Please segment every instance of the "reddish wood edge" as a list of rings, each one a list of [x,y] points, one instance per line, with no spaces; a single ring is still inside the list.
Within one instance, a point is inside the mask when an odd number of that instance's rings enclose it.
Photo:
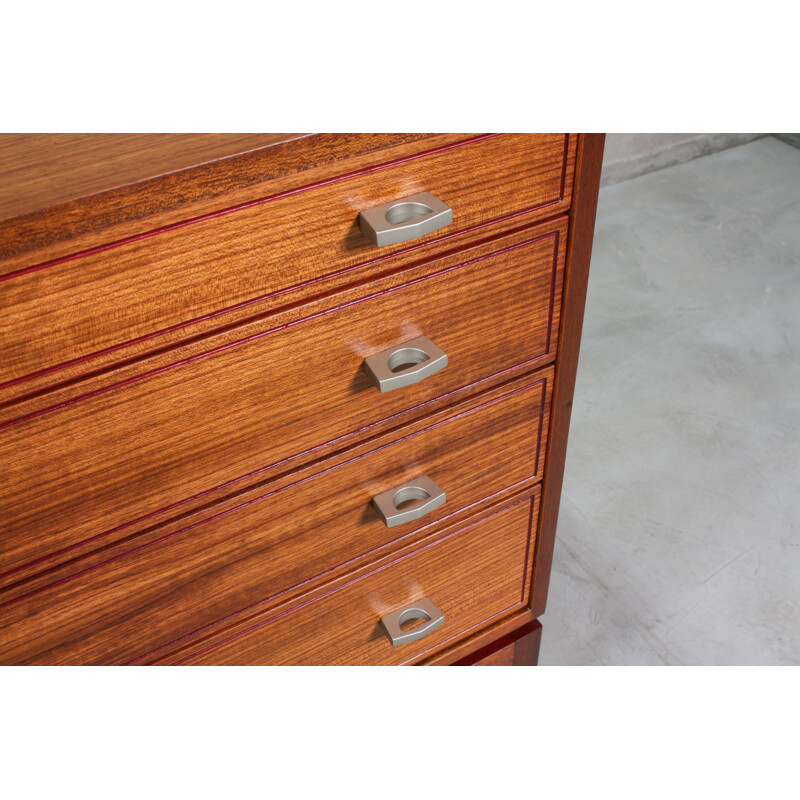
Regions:
[[[438,666],[453,665],[455,662],[525,624],[533,619],[529,607],[523,608],[477,632],[470,637],[457,643],[446,651],[437,653],[419,664],[420,665]]]
[[[536,528],[536,521],[533,517],[536,504],[531,504],[528,526],[528,535],[524,560],[524,574],[532,576],[534,570],[528,571],[529,565],[534,551],[535,541],[532,541],[532,535]],[[525,605],[530,600],[530,580],[522,586],[521,604]],[[544,415],[540,414],[540,428],[538,441],[539,447],[537,450],[537,468],[538,466],[538,453],[541,448],[541,436],[542,434],[541,425]],[[538,474],[538,470],[533,474]]]
[[[579,134],[576,158],[576,180],[573,184],[572,204],[569,213],[570,220],[562,297],[562,304],[550,422],[534,567],[531,608],[533,617],[540,617],[545,611],[561,496],[569,428],[579,355],[600,180],[605,134]]]
[[[526,637],[531,637],[525,644],[526,648],[518,655],[515,651],[514,665],[537,665],[542,629],[541,623],[538,619],[528,622],[519,628],[498,638],[494,641],[453,663],[452,666],[472,666],[508,646],[515,645]]]

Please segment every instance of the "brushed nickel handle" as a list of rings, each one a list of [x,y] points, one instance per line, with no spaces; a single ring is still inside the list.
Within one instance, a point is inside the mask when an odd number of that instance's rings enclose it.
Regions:
[[[380,247],[419,238],[452,223],[454,214],[448,205],[429,193],[423,192],[359,212],[358,220],[362,234],[374,244]]]
[[[445,619],[444,614],[435,606],[431,600],[425,598],[403,609],[391,613],[381,618],[381,623],[393,646],[397,646],[421,639],[443,624]],[[409,631],[403,632],[401,624],[414,619],[426,620],[426,624],[417,627]]]
[[[446,502],[446,494],[433,480],[426,476],[422,476],[416,479],[403,484],[373,497],[372,502],[374,508],[385,524],[389,528],[419,519],[442,505]],[[401,508],[407,501],[420,501],[406,508]]]
[[[364,362],[365,372],[382,393],[417,383],[447,366],[448,362],[447,354],[426,337],[419,337],[366,358]]]

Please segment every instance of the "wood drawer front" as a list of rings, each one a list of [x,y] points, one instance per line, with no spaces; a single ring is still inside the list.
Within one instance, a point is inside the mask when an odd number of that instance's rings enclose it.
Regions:
[[[331,466],[325,461],[312,476],[301,475],[276,489],[270,486],[233,508],[208,510],[202,517],[154,534],[145,545],[135,540],[126,552],[80,569],[65,581],[50,575],[47,586],[0,608],[0,659],[3,663],[102,664],[127,662],[225,618],[287,600],[278,596],[328,571],[348,569],[405,540],[414,541],[443,520],[458,518],[482,500],[518,489],[541,478],[552,375],[552,366],[505,389],[488,392],[436,415],[433,426],[412,425],[376,444],[376,449]],[[446,504],[420,520],[387,530],[370,505],[371,497],[423,474],[430,476],[447,492]]]
[[[531,134],[485,137],[276,196],[240,208],[185,223],[90,252],[0,276],[3,312],[0,322],[3,356],[0,366],[0,388],[6,383],[148,337],[145,348],[153,349],[212,327],[224,326],[242,317],[240,306],[246,304],[245,317],[259,313],[258,302],[288,288],[314,283],[323,277],[407,251],[511,215],[523,215],[520,225],[562,212],[568,208],[575,138],[563,134]],[[454,223],[415,242],[376,248],[361,235],[356,221],[359,211],[422,191],[429,191],[454,208]]]
[[[397,665],[411,663],[524,606],[528,598],[538,505],[538,487],[534,498],[516,504],[398,558],[390,560],[331,591],[324,592],[290,613],[279,611],[253,623],[241,633],[211,644],[195,655],[184,655],[174,663],[217,665]],[[381,617],[426,597],[446,616],[444,624],[419,641],[395,647],[390,644],[379,622]]]
[[[0,433],[0,461],[6,465],[0,495],[5,524],[1,573],[95,537],[104,545],[158,520],[150,518],[182,504],[207,502],[264,479],[263,471],[273,465],[298,464],[363,437],[376,425],[399,424],[454,400],[452,393],[496,374],[552,358],[558,315],[565,222],[546,227],[554,232],[386,289],[367,287],[372,293],[294,324],[278,325],[233,346],[223,347],[7,425]],[[449,354],[449,366],[418,384],[382,395],[369,381],[362,368],[364,357],[420,335],[428,336]]]

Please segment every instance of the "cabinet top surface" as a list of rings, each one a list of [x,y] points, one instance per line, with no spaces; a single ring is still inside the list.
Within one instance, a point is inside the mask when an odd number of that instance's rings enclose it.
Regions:
[[[27,214],[84,197],[117,189],[127,185],[243,153],[300,138],[305,134],[242,134],[220,133],[198,134],[158,133],[48,133],[42,134],[0,134],[0,220]]]
[[[353,169],[368,168],[392,158],[407,156],[464,138],[462,134],[388,133],[287,134],[283,133],[87,133],[50,133],[42,134],[0,134],[0,275],[201,215],[236,206]]]

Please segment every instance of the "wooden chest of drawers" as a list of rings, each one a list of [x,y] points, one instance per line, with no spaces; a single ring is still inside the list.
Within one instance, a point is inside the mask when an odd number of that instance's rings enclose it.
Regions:
[[[513,664],[535,662],[556,524],[602,154],[602,136],[569,134],[459,135],[0,135],[0,347],[0,525],[0,662],[9,664]],[[385,231],[373,232],[363,211],[388,204],[375,218]]]

